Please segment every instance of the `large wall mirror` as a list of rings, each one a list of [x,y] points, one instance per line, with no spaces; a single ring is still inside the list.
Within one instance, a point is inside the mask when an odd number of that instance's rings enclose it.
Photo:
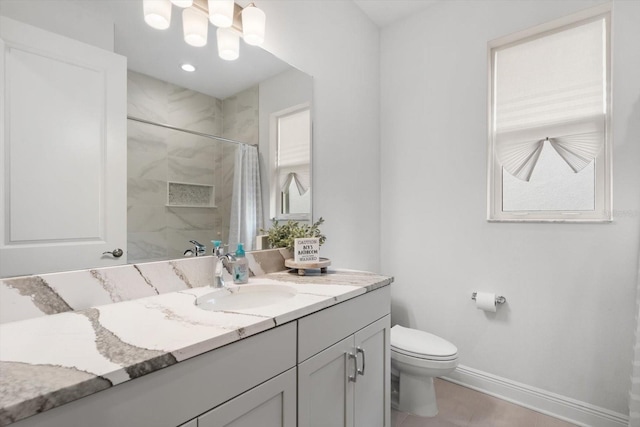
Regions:
[[[179,258],[192,248],[191,240],[205,244],[210,255],[211,239],[228,243],[231,251],[239,241],[251,250],[260,227],[268,228],[271,217],[311,219],[311,161],[312,78],[259,47],[247,45],[241,39],[239,59],[231,62],[217,57],[215,27],[210,26],[207,46],[196,48],[183,42],[181,9],[173,6],[171,27],[161,31],[149,27],[144,21],[142,0],[0,0],[0,16],[31,27],[126,57],[126,107],[122,138],[126,139],[126,160],[117,161],[117,176],[103,187],[122,186],[118,194],[127,216],[120,225],[109,225],[108,214],[94,214],[90,203],[85,216],[96,215],[96,232],[91,231],[91,223],[68,219],[85,205],[77,201],[92,199],[91,189],[80,189],[89,179],[71,179],[66,185],[46,190],[44,184],[68,166],[52,169],[55,157],[35,152],[18,164],[15,134],[5,131],[2,148],[5,167],[2,180],[3,231],[0,244],[0,277],[109,266],[125,262],[134,263]],[[16,93],[27,93],[30,88],[12,88],[22,65],[15,42],[2,42],[4,60],[0,62],[7,87],[1,93],[5,112],[15,107]],[[258,187],[248,188],[237,172],[251,170],[251,149],[257,153],[261,182]],[[73,253],[59,247],[69,247],[62,222],[69,228],[84,226],[88,234],[79,233],[80,244]],[[252,224],[245,224],[234,206],[250,205],[261,200],[262,207]],[[21,210],[41,212],[42,232],[20,225]],[[47,139],[48,131],[66,126],[62,121],[45,124],[41,121],[24,127],[39,128],[40,139]],[[60,159],[83,157],[76,147],[65,153],[63,145],[57,142],[51,152]],[[126,241],[106,244],[100,230],[117,228]],[[71,90],[81,87],[79,77],[68,74],[66,85]],[[119,245],[125,254],[117,260],[110,252]],[[193,64],[195,72],[182,71],[181,64]],[[92,118],[82,122],[75,116],[74,131]],[[52,194],[52,200],[42,200],[38,192]],[[95,197],[96,211],[107,202]],[[104,240],[105,248],[92,244],[94,240]],[[27,166],[33,157],[36,167]],[[40,256],[38,246],[46,248]],[[98,160],[92,167],[102,167]]]

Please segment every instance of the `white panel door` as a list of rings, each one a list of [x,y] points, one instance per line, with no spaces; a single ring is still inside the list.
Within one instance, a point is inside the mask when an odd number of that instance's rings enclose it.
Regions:
[[[198,427],[296,427],[296,369],[292,368],[288,371],[246,392],[224,404],[206,413],[198,418]]]
[[[388,315],[355,333],[355,341],[359,372],[355,390],[354,418],[356,427],[391,427],[390,418],[390,316]]]
[[[349,356],[354,350],[354,338],[351,336],[315,355],[298,365],[298,427],[353,427],[353,391],[355,383],[349,377],[355,378],[355,359]]]
[[[0,176],[0,277],[115,265],[126,263],[126,58],[104,50],[0,16],[0,162],[2,169]],[[125,253],[119,258],[103,253],[120,247]]]

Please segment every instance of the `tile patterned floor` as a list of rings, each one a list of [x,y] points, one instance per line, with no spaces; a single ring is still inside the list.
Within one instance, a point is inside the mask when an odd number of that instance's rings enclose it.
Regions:
[[[534,411],[452,383],[437,378],[435,384],[439,413],[436,417],[424,418],[392,410],[391,427],[397,427],[575,427],[575,425]]]

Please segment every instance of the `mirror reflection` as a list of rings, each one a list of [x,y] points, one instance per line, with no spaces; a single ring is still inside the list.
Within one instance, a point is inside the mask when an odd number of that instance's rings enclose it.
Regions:
[[[275,167],[278,196],[276,201],[277,219],[289,219],[310,220],[311,207],[310,190],[311,165],[310,161],[311,139],[311,124],[310,109],[307,104],[289,111],[276,113],[275,117],[277,136],[276,163]]]
[[[10,219],[16,204],[10,197],[2,205],[5,227],[0,254],[0,277],[107,266],[125,262],[139,262],[182,257],[194,240],[205,244],[210,254],[211,240],[222,240],[232,251],[238,241],[250,250],[255,243],[255,233],[280,211],[311,218],[311,78],[258,47],[241,43],[237,61],[223,61],[215,52],[215,31],[209,31],[208,46],[197,49],[184,43],[180,21],[176,19],[168,30],[159,31],[146,26],[142,11],[142,1],[84,0],[73,1],[59,0],[0,0],[0,15],[36,28],[126,56],[126,162],[120,162],[117,168],[121,174],[126,170],[121,196],[126,202],[126,225],[117,227],[125,241],[111,243],[103,236],[84,238],[82,249],[85,253],[77,264],[57,261],[77,259],[73,252],[56,252],[51,249],[66,237],[56,236],[55,242],[31,237],[28,245],[11,237]],[[276,172],[275,154],[278,150],[278,134],[272,118],[286,110],[306,108],[306,138],[288,141],[289,146],[306,154],[291,181],[295,187],[287,187]],[[260,180],[248,189],[236,173],[251,146],[259,151]],[[18,262],[25,257],[13,254],[15,248],[32,250],[37,245],[47,245],[48,263],[38,263],[38,257]],[[233,205],[252,206],[251,224],[243,223],[242,213],[233,212]],[[14,180],[8,167],[3,177],[3,185],[9,190]],[[193,64],[197,70],[188,74],[179,67],[186,62]],[[117,259],[112,256],[114,248],[124,248],[124,255]],[[33,169],[33,181],[48,179]],[[11,53],[12,44],[6,42],[3,55]],[[56,228],[56,222],[49,218],[47,228]],[[100,240],[104,247],[92,246],[93,240]],[[74,192],[74,185],[68,185],[63,191]],[[12,142],[6,141],[3,151],[8,150]],[[110,220],[101,212],[100,222]],[[287,194],[285,211],[281,204]],[[24,199],[37,195],[23,194]]]

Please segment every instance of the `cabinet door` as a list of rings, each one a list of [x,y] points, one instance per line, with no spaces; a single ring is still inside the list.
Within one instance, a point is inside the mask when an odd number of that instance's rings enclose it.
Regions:
[[[219,406],[198,418],[198,427],[296,427],[296,367],[262,384]]]
[[[111,266],[126,263],[126,59],[113,53],[0,16],[0,165],[0,277],[96,267]],[[119,259],[102,253],[121,247],[125,253]]]
[[[348,378],[355,378],[355,359],[349,356],[354,350],[354,338],[350,336],[298,365],[298,427],[353,427],[353,391],[355,383]]]
[[[390,316],[388,315],[355,333],[355,343],[358,360],[358,377],[355,389],[354,417],[355,427],[390,427]]]

